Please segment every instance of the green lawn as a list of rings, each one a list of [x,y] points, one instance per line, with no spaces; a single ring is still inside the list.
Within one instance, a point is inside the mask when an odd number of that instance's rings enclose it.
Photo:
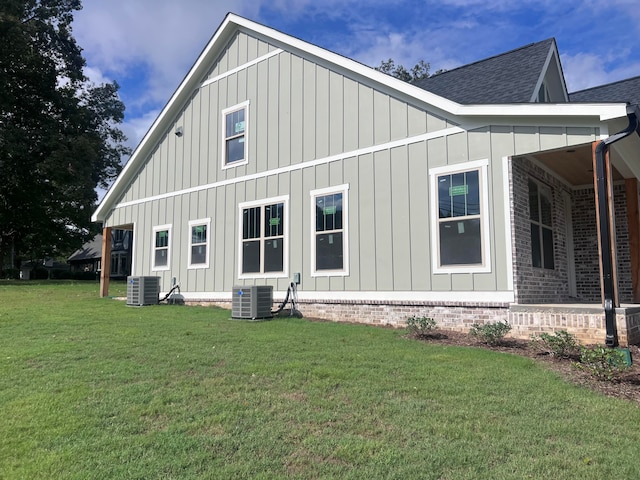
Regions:
[[[214,308],[169,306],[127,307],[124,302],[98,298],[97,283],[0,282],[0,478],[4,479],[309,478],[487,479],[516,478],[574,479],[639,478],[640,410],[635,404],[608,398],[568,384],[528,359],[479,349],[444,347],[407,340],[399,330],[285,318],[264,322],[231,321],[229,311]],[[124,284],[112,286],[112,294],[124,295]]]

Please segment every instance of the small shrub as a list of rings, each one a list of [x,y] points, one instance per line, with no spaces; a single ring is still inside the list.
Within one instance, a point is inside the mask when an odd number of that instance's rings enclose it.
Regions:
[[[411,336],[420,337],[424,337],[428,335],[437,325],[435,320],[431,318],[427,317],[417,317],[413,316],[408,318],[406,323],[408,332]]]
[[[577,367],[588,372],[592,375],[600,380],[613,381],[618,380],[623,372],[630,367],[627,364],[625,354],[619,350],[599,345],[589,347],[581,347],[580,362]]]
[[[508,322],[497,322],[493,323],[481,324],[474,323],[471,327],[469,333],[471,336],[479,338],[482,341],[490,345],[496,345],[500,344],[505,336],[512,328]]]
[[[565,330],[560,330],[552,334],[548,333],[542,333],[538,336],[534,335],[531,336],[531,343],[534,348],[554,356],[561,358],[568,358],[577,357],[578,353],[578,343],[576,337]]]

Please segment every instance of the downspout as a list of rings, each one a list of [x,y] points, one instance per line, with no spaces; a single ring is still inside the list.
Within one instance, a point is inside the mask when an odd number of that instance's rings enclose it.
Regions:
[[[610,224],[611,220],[610,216],[608,191],[609,187],[607,179],[605,158],[610,145],[630,135],[635,131],[640,135],[640,127],[639,114],[637,105],[627,107],[628,126],[622,131],[609,137],[598,144],[596,148],[596,184],[598,200],[597,206],[600,220],[599,231],[600,235],[604,304],[604,308],[606,332],[605,344],[609,347],[614,347],[618,345],[618,339],[615,318],[615,290],[618,286],[614,284],[613,273],[612,250]]]

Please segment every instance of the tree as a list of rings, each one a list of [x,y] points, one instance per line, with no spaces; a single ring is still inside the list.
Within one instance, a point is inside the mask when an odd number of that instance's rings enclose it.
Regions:
[[[403,65],[396,65],[393,59],[390,58],[386,61],[381,61],[380,66],[374,68],[375,69],[399,79],[407,82],[411,82],[429,77],[430,64],[421,59],[411,70],[407,70]]]
[[[124,119],[124,106],[117,95],[118,87],[116,82],[100,85],[90,84],[82,72],[85,64],[80,49],[72,35],[73,12],[81,8],[81,0],[3,0],[0,9],[0,104],[0,267],[9,258],[41,259],[47,256],[67,255],[95,233],[89,218],[97,200],[96,186],[107,186],[121,170],[121,157],[130,152],[123,144],[126,139],[117,126]]]

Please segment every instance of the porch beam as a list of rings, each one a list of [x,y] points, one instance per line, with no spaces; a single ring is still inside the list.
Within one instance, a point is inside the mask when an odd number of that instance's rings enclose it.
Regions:
[[[100,279],[100,297],[104,297],[108,296],[109,290],[110,271],[111,263],[112,227],[103,227],[102,246],[101,270]]]
[[[632,291],[633,303],[640,303],[640,210],[638,201],[639,197],[638,186],[638,180],[635,178],[629,178],[625,180],[626,203],[627,209],[627,220],[629,236],[630,255],[632,282]]]

